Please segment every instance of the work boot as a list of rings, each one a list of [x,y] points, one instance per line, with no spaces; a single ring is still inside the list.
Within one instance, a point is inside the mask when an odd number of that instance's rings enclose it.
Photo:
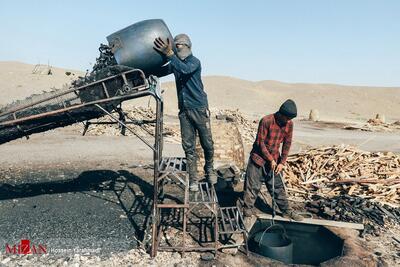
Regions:
[[[193,192],[195,192],[199,191],[199,185],[197,181],[191,181],[189,186],[189,190]]]
[[[218,178],[214,171],[210,171],[207,175],[206,173],[206,178],[209,183],[213,185],[217,184],[218,180]]]
[[[243,213],[244,217],[253,217],[251,216],[256,215],[256,213],[254,209],[254,208],[243,207]]]
[[[296,221],[303,221],[304,217],[293,210],[291,209],[288,210],[284,212],[283,212],[282,216],[285,218],[286,218]]]

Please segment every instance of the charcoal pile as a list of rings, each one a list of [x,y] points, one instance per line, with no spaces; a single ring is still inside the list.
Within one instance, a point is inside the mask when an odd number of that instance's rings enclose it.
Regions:
[[[377,202],[373,202],[364,198],[354,196],[342,195],[331,198],[325,198],[314,194],[312,201],[308,202],[306,206],[307,210],[323,218],[331,220],[351,222],[364,224],[365,229],[363,233],[375,235],[379,235],[380,231],[384,228],[386,224],[393,223],[400,224],[400,208],[391,207],[387,205],[383,205]]]
[[[287,167],[284,171],[288,190],[292,195],[309,199],[311,195],[317,194],[328,198],[343,195],[357,196],[377,202],[394,206],[400,206],[400,156],[390,152],[384,153],[378,152],[374,153],[363,151],[351,146],[332,146],[312,149],[289,156]]]
[[[126,71],[132,70],[132,68],[120,65],[116,65],[114,66],[109,66],[93,72],[88,75],[84,77],[79,77],[71,83],[73,87],[77,88],[102,79],[119,74]]]
[[[98,80],[118,74],[125,71],[133,69],[125,66],[119,65],[118,66],[110,47],[104,44],[100,44],[99,50],[100,54],[98,58],[96,58],[96,63],[95,63],[91,72],[86,74],[84,77],[80,77],[72,82],[72,87],[78,87],[94,82]]]
[[[112,54],[112,49],[108,46],[104,44],[100,44],[99,50],[100,54],[100,55],[97,59],[96,57],[96,62],[93,67],[93,72],[103,69],[107,67],[117,65],[117,62],[115,58],[113,52]]]

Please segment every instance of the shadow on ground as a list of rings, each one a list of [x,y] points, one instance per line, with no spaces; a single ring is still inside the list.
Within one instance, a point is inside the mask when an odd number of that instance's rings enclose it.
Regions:
[[[76,178],[64,180],[42,182],[24,183],[15,185],[6,183],[0,184],[0,200],[7,200],[21,198],[28,198],[43,195],[62,194],[71,192],[75,193],[79,192],[85,194],[111,202],[119,205],[134,228],[137,239],[142,241],[145,237],[145,232],[150,222],[151,211],[153,200],[153,186],[142,178],[128,171],[124,170],[115,171],[111,170],[95,170],[91,171],[85,171],[79,174]],[[107,197],[110,194],[100,194],[104,192],[114,193],[118,200]]]

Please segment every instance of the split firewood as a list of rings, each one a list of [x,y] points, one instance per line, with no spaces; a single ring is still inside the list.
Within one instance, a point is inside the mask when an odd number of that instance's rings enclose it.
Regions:
[[[287,167],[284,171],[286,177],[290,177],[286,181],[286,186],[290,195],[295,196],[304,196],[308,195],[299,192],[307,191],[310,195],[315,194],[329,196],[334,196],[342,194],[358,196],[364,196],[373,201],[389,203],[395,206],[400,206],[400,156],[390,152],[386,153],[378,152],[373,153],[360,150],[353,146],[338,146],[315,148],[289,156],[287,163]]]

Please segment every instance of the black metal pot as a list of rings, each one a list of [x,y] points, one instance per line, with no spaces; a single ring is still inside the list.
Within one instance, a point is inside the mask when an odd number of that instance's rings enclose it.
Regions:
[[[266,257],[281,261],[287,264],[291,264],[293,261],[293,242],[289,239],[283,226],[276,224],[274,224],[264,230],[264,231],[256,233],[254,236],[254,241],[257,245],[257,252],[262,255]]]
[[[166,59],[158,52],[154,50],[154,42],[155,38],[160,37],[164,40],[168,37],[173,43],[173,38],[167,26],[163,20],[159,19],[150,19],[152,20],[147,20],[136,23],[114,33],[108,36],[107,39],[118,64],[143,70],[146,75],[150,75],[166,63]]]

